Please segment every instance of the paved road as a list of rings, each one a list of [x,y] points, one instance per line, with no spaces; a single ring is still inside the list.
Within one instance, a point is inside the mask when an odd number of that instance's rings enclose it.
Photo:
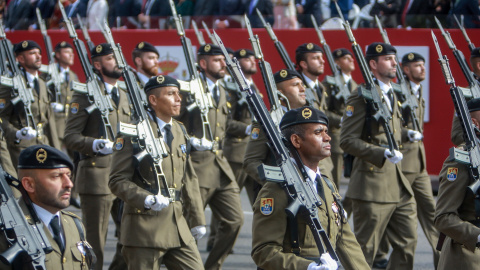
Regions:
[[[238,239],[234,248],[234,254],[230,255],[225,262],[223,268],[225,270],[236,270],[257,269],[250,255],[251,248],[252,222],[252,213],[251,208],[248,202],[248,198],[245,191],[242,191],[241,195],[242,205],[244,212],[245,222],[242,228]],[[433,258],[431,249],[420,226],[418,226],[418,243],[415,256],[415,261],[414,270],[421,270],[434,269],[433,264]],[[110,221],[109,228],[109,233],[107,239],[105,255],[104,269],[108,269],[110,263],[114,253],[116,239],[114,236],[114,226],[112,221]],[[205,261],[208,254],[206,251],[206,236],[200,240],[198,245],[203,260]],[[342,181],[340,190],[343,195],[347,186],[347,181]],[[210,223],[211,212],[208,207],[206,210],[206,216],[207,224]],[[70,208],[71,211],[76,212],[80,215],[79,210]],[[209,230],[207,228],[207,236]]]

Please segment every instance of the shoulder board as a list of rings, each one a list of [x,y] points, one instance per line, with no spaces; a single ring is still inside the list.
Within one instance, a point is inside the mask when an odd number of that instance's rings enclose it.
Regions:
[[[336,85],[335,78],[332,76],[327,75],[325,78],[325,80],[328,84],[332,85]]]
[[[120,89],[126,92],[127,92],[127,87],[125,82],[123,81],[117,81],[117,84]]]
[[[82,219],[77,215],[72,212],[64,210],[61,210],[62,214],[64,214],[70,216],[74,218],[76,218],[80,220]]]

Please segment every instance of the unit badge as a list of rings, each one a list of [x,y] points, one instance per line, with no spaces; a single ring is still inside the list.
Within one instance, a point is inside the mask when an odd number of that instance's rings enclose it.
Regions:
[[[124,139],[122,138],[117,138],[115,145],[116,150],[122,150],[124,145]]]
[[[263,215],[269,215],[273,212],[274,204],[274,199],[272,198],[261,198],[260,206],[260,210]]]
[[[354,111],[354,107],[350,105],[348,105],[346,109],[346,116],[350,117],[352,116]]]
[[[258,128],[253,128],[251,135],[252,140],[255,140],[259,138],[260,129]]]
[[[0,109],[4,109],[5,108],[6,100],[4,99],[0,99]]]
[[[71,106],[71,112],[72,114],[76,114],[78,112],[79,108],[79,104],[77,103],[72,103]]]
[[[458,169],[459,168],[453,167],[449,167],[447,170],[447,180],[451,181],[455,181],[457,179]]]

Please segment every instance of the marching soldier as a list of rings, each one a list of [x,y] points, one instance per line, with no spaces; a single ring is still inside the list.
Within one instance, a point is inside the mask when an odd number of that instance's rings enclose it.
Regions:
[[[358,87],[348,99],[342,125],[340,146],[345,152],[355,156],[352,172],[346,196],[352,199],[352,209],[355,233],[367,261],[371,267],[381,238],[386,231],[393,249],[387,269],[412,269],[417,238],[416,227],[416,207],[411,186],[407,178],[403,175],[401,166],[402,154],[397,150],[390,151],[385,133],[381,123],[374,120],[371,116],[373,109],[359,93]],[[395,78],[397,64],[395,60],[396,49],[392,46],[384,43],[372,43],[367,47],[366,60],[372,73],[378,86],[371,91],[377,91],[392,117],[389,121],[397,145],[401,145],[402,135],[408,130],[402,130],[401,115],[392,87],[398,87],[390,81]]]
[[[136,68],[137,72],[136,71],[137,80],[142,88],[147,83],[149,79],[158,74],[158,64],[159,54],[157,49],[151,44],[147,42],[140,42],[135,48],[132,52],[132,58]]]
[[[70,176],[74,166],[69,157],[61,151],[47,145],[36,145],[25,148],[20,154],[18,162],[18,179],[28,195],[39,218],[44,223],[43,230],[54,251],[46,254],[45,265],[47,269],[82,269],[87,270],[94,259],[94,255],[84,237],[85,232],[80,218],[73,213],[63,210],[69,206],[70,193],[73,186]],[[28,269],[29,260],[20,255],[10,267],[0,261],[0,269]],[[30,215],[24,199],[20,197],[19,204],[26,216],[28,222],[34,222],[27,217]],[[0,252],[4,251],[9,247],[3,233],[0,237]]]
[[[442,234],[446,235],[444,241],[440,241],[441,251],[438,266],[438,270],[449,269],[461,269],[470,270],[477,269],[480,262],[480,237],[479,218],[476,212],[477,199],[467,186],[473,184],[474,179],[471,177],[468,165],[460,163],[449,157],[445,161],[439,176],[439,188],[436,207],[435,218],[435,226]],[[476,128],[480,128],[480,99],[474,99],[467,102],[470,113],[471,119]]]
[[[157,176],[151,171],[152,165],[151,159],[145,157],[137,166],[134,155],[140,151],[138,138],[119,135],[116,140],[109,186],[114,194],[121,198],[125,203],[122,219],[121,236],[120,240],[123,245],[122,253],[130,269],[160,269],[160,265],[165,264],[168,269],[203,269],[203,264],[195,241],[201,238],[205,233],[205,220],[202,199],[200,193],[197,177],[190,159],[190,146],[189,137],[183,124],[171,118],[180,114],[181,99],[179,91],[180,85],[177,80],[171,77],[161,75],[150,79],[145,86],[145,91],[148,96],[149,105],[152,110],[150,126],[154,128],[153,133],[164,141],[169,155],[162,160],[162,171],[169,186],[165,187],[157,180]],[[185,211],[190,213],[191,231],[184,216]],[[172,202],[166,196],[172,188],[174,189]]]
[[[218,220],[217,233],[210,253],[204,265],[206,269],[219,269],[233,247],[243,222],[243,213],[241,207],[238,184],[236,183],[234,174],[222,150],[223,142],[227,126],[235,123],[230,120],[230,110],[231,104],[227,101],[225,89],[217,82],[225,76],[225,59],[221,50],[217,45],[207,44],[200,47],[198,51],[198,64],[205,76],[205,94],[212,98],[214,108],[209,108],[208,117],[213,138],[204,138],[201,114],[197,108],[188,112],[186,98],[182,98],[182,110],[178,118],[185,126],[191,137],[190,141],[192,146],[191,159],[199,180],[199,185],[204,207],[208,204]]]
[[[110,212],[119,232],[120,201],[112,194],[108,186],[109,176],[112,159],[113,145],[112,138],[106,139],[104,132],[104,124],[98,110],[88,113],[86,109],[91,105],[87,95],[76,92],[73,96],[69,114],[67,121],[64,140],[67,146],[72,150],[80,153],[80,159],[75,177],[77,186],[77,190],[80,195],[82,214],[88,238],[97,257],[96,269],[102,269],[104,254],[104,249]],[[110,44],[104,43],[95,47],[91,52],[93,66],[101,79],[100,86],[114,109],[108,116],[115,135],[117,131],[117,123],[121,121],[127,123],[131,121],[130,109],[127,97],[126,91],[117,86],[117,81],[121,76],[121,72],[118,68],[116,61],[113,55],[113,50]],[[117,252],[112,262],[113,266],[125,264],[120,254],[120,248],[117,243]]]
[[[328,118],[324,113],[313,107],[309,106],[290,110],[283,117],[280,123],[280,128],[284,136],[298,152],[309,177],[306,181],[312,181],[322,203],[318,210],[319,219],[340,259],[340,261],[345,269],[370,269],[347,221],[346,214],[342,208],[338,191],[329,179],[323,175],[317,165],[324,158],[330,156],[330,138],[328,134]],[[284,209],[291,203],[280,184],[272,182],[266,182],[260,192],[254,207],[252,242],[253,242],[252,257],[259,268],[266,269],[299,269],[316,270],[337,269],[337,264],[328,253],[320,254],[315,241],[305,220],[299,215],[295,218],[289,218]]]
[[[32,91],[35,100],[31,105],[31,110],[36,126],[32,127],[26,126],[26,116],[21,102],[14,106],[11,101],[12,98],[11,89],[7,87],[0,87],[0,109],[1,125],[6,137],[7,145],[14,168],[17,167],[20,151],[29,146],[39,144],[50,145],[60,150],[60,145],[57,134],[54,115],[51,107],[47,88],[44,80],[39,77],[39,70],[41,66],[41,51],[40,46],[34,41],[26,40],[14,45],[14,53],[24,75],[24,80],[27,86],[27,91]]]

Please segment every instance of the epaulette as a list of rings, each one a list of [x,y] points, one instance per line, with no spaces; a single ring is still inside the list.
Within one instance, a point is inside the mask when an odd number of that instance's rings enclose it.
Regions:
[[[327,83],[327,84],[331,85],[336,86],[335,77],[327,75],[325,78],[325,80]]]
[[[72,212],[64,210],[61,210],[62,214],[64,214],[70,216],[74,218],[76,218],[80,220],[82,219],[77,215]]]

